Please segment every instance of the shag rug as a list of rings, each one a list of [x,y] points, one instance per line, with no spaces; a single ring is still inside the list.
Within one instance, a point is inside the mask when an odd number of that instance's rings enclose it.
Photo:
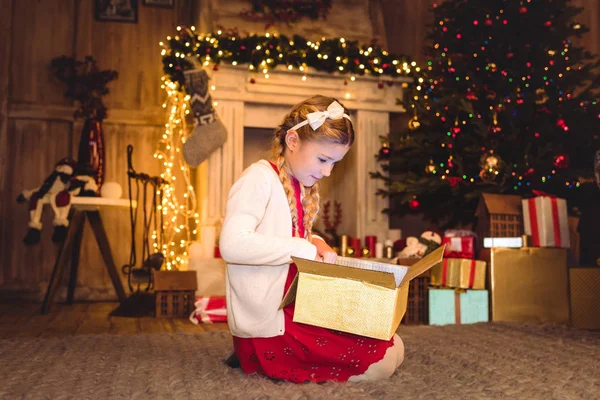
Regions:
[[[277,382],[256,375],[246,376],[241,370],[228,368],[222,363],[232,350],[231,338],[227,332],[126,335],[96,335],[55,338],[13,339],[0,340],[0,399],[289,399],[498,399],[600,399],[600,332],[588,332],[552,325],[490,324],[401,327],[399,333],[405,342],[406,352],[405,362],[389,380],[356,384],[345,383],[297,384]]]

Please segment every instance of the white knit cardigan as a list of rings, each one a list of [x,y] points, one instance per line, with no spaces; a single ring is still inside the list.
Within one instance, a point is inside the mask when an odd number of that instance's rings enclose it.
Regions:
[[[276,173],[268,161],[262,160],[249,166],[231,188],[226,207],[226,212],[219,243],[221,255],[227,264],[226,287],[228,322],[232,335],[243,338],[254,337],[271,337],[283,334],[285,330],[283,310],[279,310],[288,271],[292,256],[314,260],[317,252],[316,247],[305,239],[292,236],[292,225],[290,209],[284,189]]]

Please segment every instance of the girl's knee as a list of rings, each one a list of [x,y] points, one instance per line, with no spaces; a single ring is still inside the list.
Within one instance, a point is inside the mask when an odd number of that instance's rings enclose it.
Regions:
[[[349,380],[351,382],[372,381],[386,379],[390,378],[402,363],[404,359],[404,346],[403,342],[399,336],[395,334],[393,338],[394,342],[393,346],[387,349],[383,359],[375,363],[370,365],[365,373],[360,375],[350,377]]]
[[[404,348],[404,344],[401,338],[396,334],[394,334],[393,339],[394,339],[394,343],[393,348],[395,349],[397,362],[396,363],[396,368],[397,368],[403,363],[404,359],[405,350]]]

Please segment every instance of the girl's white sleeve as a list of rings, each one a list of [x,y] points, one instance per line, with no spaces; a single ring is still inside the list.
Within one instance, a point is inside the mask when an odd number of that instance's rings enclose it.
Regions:
[[[299,257],[313,260],[316,256],[316,247],[305,239],[296,237],[284,237],[272,235],[266,235],[256,232],[256,227],[262,222],[271,193],[269,185],[270,177],[265,176],[263,171],[257,168],[245,173],[231,188],[226,207],[226,213],[220,237],[219,248],[221,255],[225,261],[231,264],[254,265],[272,265],[277,266],[292,262],[291,256]],[[270,221],[264,223],[280,224],[280,221]]]

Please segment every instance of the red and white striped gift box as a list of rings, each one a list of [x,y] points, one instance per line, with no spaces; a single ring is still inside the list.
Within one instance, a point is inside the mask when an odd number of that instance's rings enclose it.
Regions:
[[[531,236],[531,247],[551,247],[570,248],[568,218],[566,200],[560,198],[549,196],[539,196],[532,198],[522,200],[523,210],[523,218],[525,234]]]
[[[190,316],[190,321],[195,324],[204,323],[208,324],[218,322],[227,322],[226,298],[223,296],[205,296],[196,298],[195,309]]]

